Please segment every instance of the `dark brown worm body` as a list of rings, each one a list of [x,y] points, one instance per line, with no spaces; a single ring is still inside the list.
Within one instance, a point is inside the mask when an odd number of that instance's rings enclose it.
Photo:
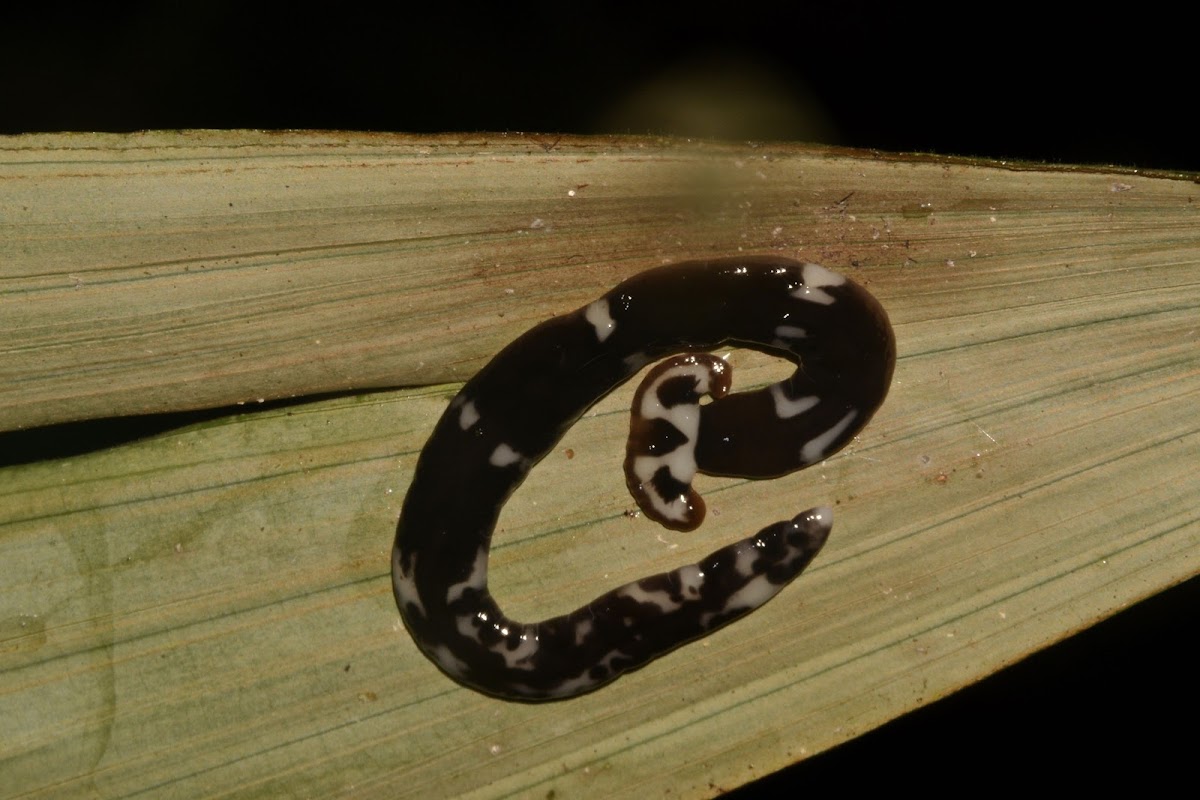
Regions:
[[[669,355],[739,345],[781,356],[799,365],[791,378],[761,390],[727,395],[728,369],[713,356],[688,355],[655,368],[638,390],[626,463],[627,482],[646,514],[674,528],[694,529],[704,514],[689,486],[693,472],[754,478],[777,477],[826,458],[849,442],[884,401],[894,368],[895,344],[885,312],[867,291],[822,267],[774,257],[750,257],[665,266],[635,275],[584,308],[540,324],[510,344],[465,385],[444,414],[422,452],[400,517],[393,556],[393,586],[404,622],[422,651],[450,676],[468,686],[499,697],[534,701],[564,698],[587,692],[760,606],[804,569],[826,540],[832,517],[828,508],[812,509],[711,554],[700,562],[614,589],[570,614],[530,625],[505,618],[487,590],[487,552],[500,508],[532,468],[591,405],[649,363]],[[698,400],[706,392],[718,398],[704,406]]]

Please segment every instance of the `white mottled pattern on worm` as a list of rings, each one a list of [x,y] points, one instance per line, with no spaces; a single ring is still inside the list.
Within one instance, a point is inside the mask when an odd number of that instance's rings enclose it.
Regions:
[[[500,508],[532,468],[590,406],[652,361],[684,353],[653,368],[635,395],[625,468],[628,487],[647,515],[676,530],[691,530],[704,518],[704,504],[690,486],[694,473],[762,478],[777,477],[824,459],[848,443],[865,425],[887,395],[895,360],[894,338],[886,314],[876,300],[858,285],[820,266],[776,257],[748,257],[679,264],[640,272],[584,308],[539,324],[505,348],[458,392],[421,453],[399,522],[392,561],[394,593],[405,624],[422,651],[448,675],[467,686],[502,698],[531,701],[561,699],[585,693],[761,606],[805,568],[829,536],[831,511],[823,507],[806,510],[691,564],[614,589],[568,615],[529,624],[508,619],[487,590],[488,549]],[[729,394],[730,371],[722,360],[702,352],[726,345],[743,346],[778,355],[798,365],[789,379],[756,391]]]

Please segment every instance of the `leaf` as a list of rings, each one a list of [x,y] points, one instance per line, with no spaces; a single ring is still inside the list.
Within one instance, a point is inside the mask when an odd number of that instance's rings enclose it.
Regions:
[[[180,132],[0,139],[0,428],[353,390],[352,396],[225,417],[87,455],[0,468],[0,772],[9,795],[226,795],[711,796],[881,725],[1200,571],[1197,309],[1200,305],[1200,195],[1193,177],[1050,169],[853,153],[790,145],[741,146],[650,140]],[[576,426],[505,507],[492,553],[491,588],[515,618],[562,614],[622,581],[676,566],[816,502],[836,505],[832,540],[806,574],[760,611],[587,697],[538,707],[492,700],[454,685],[419,654],[397,619],[387,573],[391,536],[416,455],[457,384],[537,320],[581,306],[625,276],[665,261],[742,252],[776,253],[823,263],[870,287],[892,315],[900,356],[891,397],[854,446],[822,464],[779,481],[702,480],[712,518],[694,534],[673,534],[630,516],[620,468],[630,385],[605,399]],[[783,370],[765,356],[734,352],[735,390],[769,382]]]

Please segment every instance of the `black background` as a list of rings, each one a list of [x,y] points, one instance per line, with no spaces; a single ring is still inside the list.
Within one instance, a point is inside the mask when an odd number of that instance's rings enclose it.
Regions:
[[[1122,7],[1120,17],[1091,6],[1088,18],[1049,18],[1042,7],[964,7],[964,13],[921,7],[799,3],[666,7],[591,3],[512,5],[480,15],[463,7],[376,7],[344,3],[313,6],[211,2],[200,5],[135,3],[6,11],[0,23],[0,133],[47,131],[125,131],[167,128],[305,128],[417,132],[662,133],[750,140],[805,140],[862,148],[1174,171],[1200,171],[1194,115],[1197,71],[1192,23],[1142,7]],[[738,791],[738,796],[767,796],[780,790],[883,789],[934,795],[965,790],[1065,786],[1077,790],[1133,779],[1144,792],[1190,776],[1197,740],[1196,641],[1200,579],[1193,579],[978,684],[836,749]],[[43,430],[0,441],[8,461],[55,451],[62,434]],[[72,429],[72,449],[103,444],[144,428],[123,421]]]
[[[0,132],[182,128],[308,128],[421,132],[494,131],[715,135],[738,139],[806,139],[847,146],[1055,162],[1200,171],[1194,116],[1197,67],[1189,19],[1134,10],[1064,19],[1048,18],[1041,8],[996,7],[993,17],[898,5],[759,3],[671,10],[647,3],[629,7],[601,3],[521,4],[480,14],[455,7],[269,4],[209,2],[97,4],[54,12],[6,9],[0,23],[0,65],[4,79]],[[714,110],[728,109],[719,125],[638,106],[649,90],[699,86]],[[755,114],[744,111],[760,95]]]

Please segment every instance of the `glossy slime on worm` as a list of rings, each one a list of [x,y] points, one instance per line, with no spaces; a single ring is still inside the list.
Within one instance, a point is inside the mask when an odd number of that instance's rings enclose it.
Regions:
[[[645,514],[671,528],[690,531],[704,519],[704,503],[690,486],[696,472],[759,479],[777,477],[823,460],[847,444],[871,418],[886,396],[895,363],[895,340],[885,311],[868,292],[830,269],[777,257],[748,257],[673,264],[634,275],[588,306],[538,325],[507,346],[461,389],[442,416],[421,454],[401,513],[392,560],[394,594],[404,622],[421,650],[451,678],[492,696],[529,701],[561,699],[588,692],[763,605],[804,569],[824,544],[832,522],[830,508],[812,508],[688,565],[616,588],[569,614],[535,623],[520,623],[504,616],[487,589],[488,550],[501,505],[587,408],[654,360],[685,352],[654,367],[635,393],[625,465],[627,485]],[[730,368],[720,358],[700,352],[727,345],[747,347],[786,358],[798,366],[790,378],[756,391],[730,394]]]

